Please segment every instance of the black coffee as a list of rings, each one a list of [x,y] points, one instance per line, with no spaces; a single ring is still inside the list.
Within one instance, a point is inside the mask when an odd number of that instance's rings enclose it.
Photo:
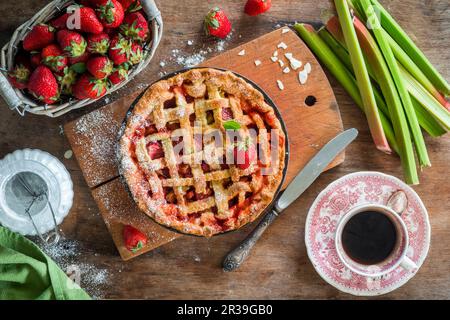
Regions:
[[[383,261],[391,254],[395,247],[397,240],[397,231],[395,225],[387,216],[382,213],[374,211],[366,211],[357,214],[350,218],[344,227],[342,234],[342,245],[347,255],[357,262],[362,264],[369,265],[376,264]]]

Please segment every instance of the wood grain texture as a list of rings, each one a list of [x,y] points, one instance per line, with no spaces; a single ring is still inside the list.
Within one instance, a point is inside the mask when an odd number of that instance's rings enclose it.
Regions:
[[[364,170],[375,170],[401,177],[402,172],[398,158],[377,152],[373,145],[364,116],[333,77],[328,75],[340,107],[344,128],[356,127],[360,132],[359,138],[347,149],[346,161],[340,166],[325,173],[276,221],[258,243],[250,259],[235,273],[224,273],[220,268],[224,255],[238,244],[252,228],[246,227],[237,233],[208,240],[190,237],[184,240],[181,250],[177,240],[138,258],[125,263],[119,257],[75,158],[64,160],[63,153],[71,147],[61,131],[60,126],[104,104],[104,100],[89,108],[72,113],[62,118],[52,119],[28,115],[24,118],[8,110],[6,105],[0,100],[0,158],[17,149],[28,147],[46,150],[61,159],[71,173],[75,191],[74,206],[61,227],[65,237],[79,240],[84,248],[79,257],[80,263],[87,262],[108,270],[110,274],[107,284],[102,287],[102,296],[106,298],[132,298],[163,299],[190,298],[221,299],[225,298],[338,299],[352,299],[352,296],[339,292],[322,280],[308,260],[304,243],[304,225],[307,211],[319,192],[334,180],[348,173]],[[128,85],[109,98],[116,100],[157,79],[161,70],[159,61],[166,61],[165,71],[174,71],[181,67],[171,58],[171,50],[179,49],[189,55],[204,48],[217,46],[217,41],[203,36],[200,21],[211,6],[221,4],[229,12],[234,29],[231,39],[225,42],[226,48],[232,48],[275,29],[276,25],[301,21],[320,25],[322,14],[331,7],[328,0],[276,0],[269,14],[254,18],[246,17],[242,12],[244,0],[216,1],[185,0],[181,11],[178,0],[157,1],[164,17],[165,35],[153,63]],[[425,136],[433,166],[420,173],[421,184],[414,187],[429,211],[432,231],[430,252],[427,259],[416,276],[401,288],[377,299],[450,299],[450,197],[449,173],[450,140],[448,135],[437,139]],[[398,1],[380,0],[413,38],[446,79],[450,81],[450,41],[443,41],[450,38],[450,6],[448,1],[435,0],[425,1],[408,0]],[[41,0],[18,0],[0,3],[0,40],[3,45],[16,27],[28,19],[48,1]],[[194,40],[193,47],[186,44],[187,40]],[[211,52],[209,58],[218,53]]]
[[[290,159],[284,186],[286,186],[313,156],[330,140],[342,131],[342,123],[338,107],[333,92],[325,75],[317,61],[307,47],[293,31],[283,32],[279,29],[226,52],[202,63],[202,66],[217,67],[233,71],[258,83],[278,107],[286,124],[289,140],[291,154],[296,155]],[[136,257],[179,237],[181,235],[163,229],[137,211],[128,193],[124,188],[114,188],[118,183],[114,179],[119,175],[115,159],[116,143],[119,129],[126,113],[138,95],[138,91],[70,122],[64,126],[64,131],[69,141],[89,187],[93,188],[93,194],[98,204],[102,215],[122,258],[126,260]],[[139,251],[133,253],[124,248],[121,229],[125,223],[147,233],[151,241]],[[305,64],[310,63],[314,71],[310,74],[306,85],[300,85],[298,78],[298,71],[284,74],[282,70],[290,64],[283,54],[288,52]],[[343,162],[345,156],[343,151],[326,169],[330,169]],[[312,106],[305,105],[306,96],[313,96],[318,101]],[[278,60],[283,61],[284,67],[270,59],[274,52],[278,51]],[[281,91],[277,84],[277,79],[282,79],[285,88]],[[288,45],[286,49],[276,48],[282,42]],[[262,59],[260,66],[256,67],[254,63],[255,59]],[[122,212],[119,220],[115,211]],[[127,206],[131,209],[127,212],[122,211]],[[110,202],[115,202],[117,206],[110,206]],[[158,230],[165,231],[158,236]],[[115,192],[108,193],[108,189]],[[100,185],[99,191],[95,188]],[[245,51],[244,55],[238,54]]]

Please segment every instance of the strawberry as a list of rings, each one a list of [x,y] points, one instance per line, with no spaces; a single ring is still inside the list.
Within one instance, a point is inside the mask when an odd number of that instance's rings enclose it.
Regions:
[[[128,71],[127,64],[123,64],[114,69],[110,76],[108,78],[112,85],[116,85],[124,81],[128,78]]]
[[[31,52],[30,59],[30,61],[32,68],[35,68],[41,64],[42,58],[41,53],[36,51],[37,52]]]
[[[247,15],[251,16],[255,16],[263,13],[269,10],[271,6],[271,0],[248,0],[245,6],[244,11]]]
[[[30,32],[26,35],[23,41],[23,48],[27,51],[32,51],[39,50],[50,44],[54,41],[54,28],[48,25],[44,24],[39,24],[34,26]]]
[[[230,33],[231,29],[231,24],[223,10],[217,7],[216,7],[209,11],[209,12],[206,16],[204,22],[204,28],[207,35],[211,35],[222,39],[226,37]]]
[[[66,30],[61,30],[57,32],[57,39],[58,43],[63,50],[68,53],[70,57],[78,57],[84,54],[87,44],[85,40],[82,35],[74,31]]]
[[[101,97],[106,94],[106,82],[103,80],[96,79],[86,73],[81,75],[74,85],[72,89],[72,93],[76,98],[81,100],[90,98],[91,99],[96,99]]]
[[[121,4],[125,12],[134,12],[139,10],[143,8],[142,7],[141,4],[139,0],[118,0]]]
[[[135,253],[141,249],[147,244],[148,240],[147,236],[143,233],[137,229],[129,225],[125,225],[123,229],[123,236],[125,247],[129,250]]]
[[[70,12],[66,13],[59,17],[52,20],[50,23],[53,27],[59,30],[63,29],[78,30],[81,32],[85,32],[89,33],[96,34],[102,33],[104,28],[102,24],[97,17],[95,12],[93,8],[87,7],[79,7],[74,10]],[[79,15],[79,26],[74,25],[72,28],[71,23],[75,24],[76,20],[71,18],[75,14]]]
[[[96,8],[97,15],[104,27],[112,28],[116,28],[120,26],[124,18],[124,11],[122,5],[116,0],[100,0],[97,4],[97,10]]]
[[[56,78],[59,85],[60,91],[62,94],[71,95],[72,93],[72,88],[75,82],[76,82],[77,74],[72,68],[66,67],[61,72],[56,75]]]
[[[42,57],[42,63],[49,67],[52,71],[56,72],[60,72],[61,71],[67,66],[68,62],[68,61],[67,57],[63,55],[63,51],[55,44],[52,44],[42,49],[41,55]]]
[[[39,65],[32,73],[28,84],[28,88],[32,95],[37,99],[47,104],[53,104],[59,99],[58,84],[55,77],[49,68],[43,65]]]
[[[80,8],[76,10],[79,10],[80,18],[80,31],[95,34],[99,34],[103,32],[104,28],[102,22],[101,23],[97,17],[96,13],[93,8],[87,7],[80,7]]]
[[[122,34],[136,41],[145,41],[149,35],[149,31],[148,24],[145,17],[139,12],[134,12],[126,15],[122,24],[120,27],[120,30]]]
[[[157,159],[164,157],[164,153],[162,145],[158,142],[156,141],[152,141],[147,144],[147,150],[149,155],[152,160]]]
[[[116,65],[120,65],[124,63],[128,62],[131,50],[131,42],[125,38],[120,35],[118,35],[112,39],[108,53],[109,57],[114,63]]]
[[[49,24],[54,28],[58,30],[69,28],[67,26],[67,21],[69,17],[72,14],[68,13],[64,13],[64,14],[50,21]]]
[[[108,35],[105,33],[102,33],[98,34],[93,34],[88,36],[87,41],[87,50],[91,53],[106,54],[108,51],[110,43],[110,39]]]
[[[231,108],[223,108],[222,111],[222,120],[224,120],[224,121],[233,119],[233,115],[232,110]]]
[[[80,56],[76,57],[69,57],[69,65],[73,65],[81,62],[84,63],[86,63],[89,59],[91,55],[87,50]]]
[[[14,68],[13,70],[8,73],[8,78],[12,85],[16,88],[21,89],[25,89],[27,86],[29,78],[31,73],[31,69],[30,66],[25,63],[17,63]]]
[[[142,46],[137,43],[133,42],[131,46],[129,61],[132,65],[137,64],[142,61],[143,57],[143,50]]]
[[[246,138],[245,140],[237,143],[234,148],[234,159],[238,168],[243,170],[247,169],[250,165],[251,163],[255,162],[255,161],[257,157],[257,152],[255,144],[253,143],[252,142],[250,138]]]
[[[87,61],[86,65],[87,69],[96,79],[103,79],[109,76],[111,73],[113,69],[113,64],[110,59],[104,56],[96,56],[92,58]]]

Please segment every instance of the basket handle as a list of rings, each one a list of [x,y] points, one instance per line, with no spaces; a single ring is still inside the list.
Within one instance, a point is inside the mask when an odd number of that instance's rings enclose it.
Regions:
[[[162,15],[158,8],[154,0],[141,0],[140,2],[143,9],[147,15],[150,21]]]
[[[20,99],[15,92],[13,88],[5,75],[1,72],[0,73],[0,94],[11,110],[18,109],[18,107],[22,104]]]

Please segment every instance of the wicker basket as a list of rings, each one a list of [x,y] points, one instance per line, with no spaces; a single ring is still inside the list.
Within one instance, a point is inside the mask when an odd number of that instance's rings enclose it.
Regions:
[[[80,100],[73,98],[61,104],[47,105],[37,103],[37,101],[29,97],[20,90],[12,87],[6,76],[7,70],[11,70],[14,66],[14,58],[21,42],[34,25],[41,23],[47,22],[59,14],[70,5],[76,2],[72,0],[54,0],[39,11],[36,15],[16,29],[12,36],[11,40],[1,49],[0,56],[1,67],[3,72],[0,72],[0,93],[3,98],[11,109],[16,111],[23,116],[26,112],[53,117],[58,117],[72,110],[86,106],[99,99],[88,99]],[[149,64],[158,46],[162,36],[163,30],[163,23],[160,12],[153,0],[140,0],[143,9],[147,16],[149,24],[149,28],[152,32],[152,39],[144,45],[144,57],[142,61],[130,69],[128,75],[128,79],[108,89],[108,95],[124,85],[133,78]]]

